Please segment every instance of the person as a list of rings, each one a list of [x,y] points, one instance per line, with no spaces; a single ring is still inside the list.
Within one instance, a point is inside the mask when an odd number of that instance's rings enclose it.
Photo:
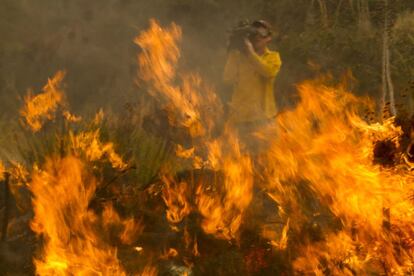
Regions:
[[[258,20],[250,23],[248,35],[243,38],[241,47],[232,47],[229,51],[223,74],[223,78],[225,82],[231,84],[233,90],[229,105],[228,118],[231,124],[238,129],[240,138],[248,148],[257,148],[256,138],[254,138],[254,133],[265,126],[276,116],[277,112],[276,104],[273,90],[275,79],[280,69],[282,63],[279,52],[269,50],[268,45],[272,39],[272,30],[270,24],[263,20]]]

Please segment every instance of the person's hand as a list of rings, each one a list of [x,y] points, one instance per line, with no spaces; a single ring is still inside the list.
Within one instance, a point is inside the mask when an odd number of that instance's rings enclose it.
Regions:
[[[248,54],[251,54],[255,52],[253,45],[249,39],[248,38],[244,38],[244,42],[246,51]]]

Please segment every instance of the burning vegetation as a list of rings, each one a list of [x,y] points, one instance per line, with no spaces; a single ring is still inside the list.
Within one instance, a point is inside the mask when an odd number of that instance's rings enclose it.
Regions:
[[[165,28],[152,19],[149,29],[138,34],[134,41],[139,46],[137,83],[149,93],[146,98],[155,108],[148,111],[141,102],[131,106],[123,117],[106,116],[100,111],[93,119],[81,118],[70,113],[63,91],[64,73],[58,72],[37,95],[27,95],[21,113],[25,127],[16,142],[29,158],[0,162],[0,178],[6,204],[5,210],[9,210],[11,197],[17,204],[14,214],[4,211],[2,237],[7,246],[2,249],[2,270],[12,272],[14,263],[24,264],[26,273],[40,275],[348,275],[409,275],[414,273],[414,202],[413,145],[402,141],[404,131],[391,117],[376,123],[364,116],[375,108],[371,99],[353,96],[344,85],[326,85],[326,80],[307,81],[297,86],[301,99],[295,108],[280,113],[270,126],[257,132],[254,137],[266,149],[253,153],[243,144],[231,123],[223,123],[223,105],[213,89],[203,82],[199,75],[177,71],[181,30],[175,23]],[[22,216],[28,228],[15,235],[13,227]],[[26,254],[16,253],[18,244],[27,246]]]

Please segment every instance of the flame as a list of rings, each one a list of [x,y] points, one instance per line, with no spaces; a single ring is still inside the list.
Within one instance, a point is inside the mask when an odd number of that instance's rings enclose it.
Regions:
[[[142,252],[143,251],[143,247],[137,246],[138,247],[134,247],[134,250],[138,252]]]
[[[202,180],[198,182],[191,181],[190,179],[177,182],[169,177],[163,177],[162,181],[164,185],[163,194],[163,199],[167,207],[167,218],[170,223],[175,224],[180,222],[193,211],[197,210],[203,217],[201,225],[203,230],[208,234],[212,234],[219,238],[228,239],[237,239],[238,233],[242,220],[244,212],[250,203],[252,198],[253,180],[253,174],[251,161],[250,157],[241,152],[237,138],[229,132],[228,136],[224,139],[215,140],[208,144],[209,152],[208,160],[203,163],[208,163],[211,170],[218,174],[223,174],[223,188],[218,191],[210,191],[210,185],[213,184]],[[195,196],[195,203],[189,200]],[[193,192],[195,188],[195,195]]]
[[[188,159],[194,156],[194,154],[195,148],[193,147],[189,149],[184,149],[182,145],[177,145],[176,152],[176,156],[181,158]]]
[[[10,166],[9,171],[11,177],[16,185],[24,185],[28,182],[28,178],[30,174],[26,167],[20,163],[12,161]]]
[[[160,257],[160,259],[168,259],[173,258],[179,255],[177,250],[174,248],[169,248],[168,250],[164,250],[164,252]]]
[[[192,74],[180,76],[181,85],[175,85],[177,77],[176,68],[180,53],[179,49],[177,45],[181,38],[182,31],[174,22],[169,28],[163,29],[159,25],[155,20],[151,20],[149,29],[141,33],[134,41],[142,50],[138,57],[139,71],[139,79],[143,80],[149,87],[149,92],[168,112],[169,120],[172,125],[184,126],[192,137],[204,136],[213,126],[212,114],[221,115],[221,107],[214,91],[210,88],[205,86],[198,75]],[[212,107],[217,110],[211,110]]]
[[[127,169],[127,164],[123,162],[122,158],[115,152],[113,143],[110,142],[106,143],[102,143],[100,140],[100,132],[98,128],[97,130],[93,131],[80,132],[80,133],[76,135],[72,132],[69,133],[72,146],[75,152],[79,154],[84,154],[89,161],[95,161],[107,158],[112,165],[112,167],[121,170]]]
[[[196,257],[200,256],[200,253],[198,249],[198,244],[197,237],[195,237],[194,240],[193,244],[193,248],[192,252],[193,256],[198,256]]]
[[[288,238],[289,223],[289,219],[288,219],[286,224],[283,228],[279,242],[277,242],[273,240],[270,241],[270,244],[279,250],[284,250],[287,248]]]
[[[181,145],[177,146],[176,155],[181,158],[192,160],[193,169],[202,169],[206,167],[220,173],[224,173],[224,201],[221,194],[215,194],[205,191],[209,183],[193,183],[189,180],[183,180],[178,183],[170,177],[164,177],[163,199],[167,207],[167,220],[174,225],[180,222],[193,211],[197,211],[203,216],[202,227],[205,232],[226,239],[231,239],[236,237],[241,223],[244,211],[251,201],[253,181],[251,160],[248,156],[241,153],[238,140],[232,131],[227,131],[225,136],[218,139],[211,139],[211,133],[222,113],[222,108],[214,91],[210,88],[205,86],[198,75],[190,74],[177,74],[177,64],[180,52],[177,45],[181,37],[181,29],[173,23],[169,28],[162,29],[156,21],[152,20],[149,29],[138,36],[135,41],[143,50],[138,56],[139,70],[139,78],[144,81],[150,88],[150,94],[165,107],[169,115],[169,122],[173,125],[183,126],[193,138],[197,137],[190,149],[184,149]],[[194,196],[195,191],[196,202],[190,202],[190,198]],[[198,153],[208,151],[207,156]]]
[[[33,200],[34,216],[31,227],[35,233],[44,237],[44,245],[42,251],[42,255],[34,260],[37,275],[87,275],[93,274],[112,275],[126,275],[117,258],[117,250],[104,242],[99,236],[97,225],[99,219],[95,213],[88,208],[89,202],[94,194],[97,184],[95,178],[87,173],[83,163],[75,157],[66,157],[62,159],[48,159],[43,170],[38,170],[33,173],[30,188],[34,196]]]
[[[184,256],[200,256],[198,238],[200,233],[191,233],[187,223],[191,218],[190,213],[198,213],[197,222],[206,234],[225,240],[239,240],[246,212],[254,197],[253,188],[259,188],[278,205],[273,211],[281,221],[277,230],[265,223],[258,228],[262,237],[280,253],[289,256],[295,274],[316,275],[358,275],[371,274],[410,275],[414,270],[414,199],[414,174],[398,163],[408,157],[398,150],[402,131],[391,118],[379,123],[369,123],[360,116],[365,108],[373,109],[374,105],[371,100],[354,96],[342,86],[328,86],[318,81],[307,81],[297,87],[301,100],[296,107],[282,113],[265,129],[260,130],[255,136],[268,142],[268,149],[253,156],[242,147],[236,131],[226,124],[220,135],[213,135],[213,130],[221,126],[222,106],[212,89],[203,83],[199,75],[178,73],[177,65],[180,54],[178,44],[181,38],[181,29],[174,24],[164,29],[152,19],[149,29],[141,33],[135,40],[142,50],[138,57],[140,80],[146,82],[149,92],[168,113],[169,123],[187,132],[192,139],[176,146],[177,161],[190,166],[191,177],[178,179],[175,171],[161,171],[160,176],[162,185],[161,196],[166,208],[166,217],[171,229],[183,235],[184,247],[168,248],[158,258],[168,260],[182,258],[185,264],[195,265]],[[116,247],[109,245],[103,237],[116,225],[118,242],[128,245],[141,254],[150,250],[134,244],[144,228],[143,223],[132,218],[122,219],[111,205],[105,205],[100,215],[88,208],[98,184],[85,160],[91,162],[108,160],[115,169],[125,170],[128,166],[115,151],[113,143],[102,143],[99,129],[76,133],[69,131],[72,156],[61,158],[49,158],[41,170],[34,166],[29,187],[33,194],[34,217],[31,225],[32,231],[45,238],[41,253],[34,261],[38,275],[127,275],[117,257]],[[47,119],[52,119],[57,108],[64,100],[60,89],[63,73],[59,71],[38,96],[27,96],[25,108],[20,112],[34,131],[39,130]],[[259,246],[244,256],[246,270],[253,272],[268,265],[266,249]],[[383,161],[376,151],[385,140],[396,151],[385,155],[391,159],[392,166]],[[26,170],[15,165],[10,174],[20,181],[30,181]],[[147,265],[141,275],[157,275],[157,268]],[[104,118],[102,109],[95,117],[93,124],[98,126]],[[66,121],[78,121],[77,117],[64,111]],[[193,178],[196,170],[213,177]],[[306,232],[307,227],[320,232],[317,238]],[[4,173],[4,168],[0,162],[0,180]],[[326,218],[327,222],[318,221],[319,217]]]
[[[77,115],[72,114],[68,111],[64,111],[63,113],[63,117],[64,117],[66,121],[71,122],[79,122],[83,119],[79,116],[75,116]]]
[[[143,232],[144,227],[141,221],[136,222],[134,218],[130,218],[122,222],[122,226],[123,224],[124,228],[120,236],[120,239],[123,244],[131,245],[132,243],[136,241],[137,237]]]
[[[165,175],[163,178],[163,182],[165,186],[162,191],[162,197],[167,207],[167,211],[166,215],[169,222],[173,224],[177,224],[178,223],[191,212],[191,208],[188,199],[188,186],[186,182],[181,182],[177,183],[173,180],[168,178]]]
[[[4,176],[6,171],[5,167],[0,159],[0,181],[4,180]]]
[[[141,220],[136,221],[134,218],[122,219],[120,217],[111,204],[106,204],[102,213],[102,217],[104,228],[108,229],[112,226],[118,226],[118,228],[121,228],[119,232],[119,239],[122,244],[131,245],[137,240],[138,236],[142,233],[144,229],[144,225],[142,224]]]
[[[25,121],[30,128],[35,132],[40,130],[46,120],[50,120],[54,118],[58,106],[63,104],[64,96],[61,86],[62,81],[65,75],[64,71],[58,71],[52,79],[48,79],[48,83],[43,87],[42,92],[35,96],[31,96],[30,90],[28,94],[24,99],[25,103],[24,107],[21,109],[20,114],[24,117]]]
[[[281,205],[284,210],[290,209],[294,229],[299,229],[301,223],[308,220],[301,210],[298,195],[302,185],[308,186],[319,202],[326,206],[341,221],[342,229],[338,235],[331,235],[326,238],[327,242],[317,245],[307,245],[303,259],[299,257],[295,264],[296,270],[309,272],[309,266],[316,275],[323,273],[316,268],[335,266],[340,258],[351,270],[366,269],[366,259],[371,258],[385,261],[385,266],[394,271],[408,271],[413,268],[411,260],[412,249],[402,249],[402,256],[397,256],[393,249],[396,237],[390,235],[384,236],[384,223],[388,223],[400,231],[412,231],[411,223],[414,213],[414,205],[406,196],[413,188],[413,176],[406,171],[402,171],[395,168],[387,168],[373,162],[375,145],[378,141],[389,140],[398,147],[398,138],[402,133],[400,128],[395,126],[391,119],[382,123],[369,124],[357,116],[364,107],[373,105],[366,99],[358,98],[345,91],[343,87],[329,87],[313,82],[306,82],[298,87],[302,100],[296,108],[279,115],[277,119],[278,136],[271,141],[271,147],[261,162],[266,169],[267,186],[273,199]],[[356,251],[356,246],[372,244],[382,247],[382,254],[374,247],[367,246],[368,253],[359,256]],[[358,243],[340,243],[337,241],[351,236],[357,227],[357,235]],[[348,252],[353,252],[349,258],[341,256]],[[390,210],[387,215],[383,210]],[[323,254],[317,252],[328,252]]]
[[[213,234],[220,238],[231,239],[237,238],[238,231],[241,224],[244,212],[250,203],[252,198],[253,191],[253,170],[250,157],[241,152],[238,140],[234,133],[227,129],[227,134],[224,139],[216,140],[209,144],[209,162],[213,170],[224,173],[224,198],[219,194],[212,194],[207,192],[204,188],[200,186],[197,191],[196,200],[199,212],[203,215],[202,227],[205,232],[209,234]]]
[[[149,265],[145,267],[143,271],[140,275],[141,276],[154,276],[158,275],[158,272],[156,268],[152,266],[149,266]]]
[[[103,120],[105,116],[103,111],[104,110],[100,109],[99,110],[95,115],[94,120],[93,118],[93,123],[94,125],[98,125],[101,124],[101,123]]]
[[[197,111],[185,97],[179,87],[172,85],[176,75],[176,65],[180,53],[176,42],[181,39],[181,29],[173,23],[169,29],[163,30],[156,21],[151,20],[149,29],[145,32],[143,32],[135,39],[135,43],[141,47],[143,51],[138,57],[138,61],[140,69],[140,73],[139,77],[146,82],[153,85],[153,89],[150,91],[154,97],[161,96],[163,100],[165,97],[165,102],[173,106],[177,110],[183,112],[181,125],[190,126],[197,123],[199,115]],[[170,122],[175,121],[174,115],[170,113]]]

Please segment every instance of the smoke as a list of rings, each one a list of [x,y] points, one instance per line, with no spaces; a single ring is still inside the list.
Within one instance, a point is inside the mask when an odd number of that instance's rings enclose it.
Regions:
[[[38,91],[46,80],[58,70],[65,70],[67,74],[66,81],[67,85],[66,89],[71,108],[75,112],[95,111],[98,107],[102,107],[118,110],[127,102],[133,102],[139,93],[134,82],[136,75],[136,54],[138,50],[132,41],[135,35],[147,27],[150,18],[155,18],[165,25],[173,21],[183,27],[183,35],[181,66],[183,70],[194,70],[199,72],[220,90],[221,73],[226,53],[227,30],[241,18],[254,17],[257,10],[247,1],[227,1],[223,4],[218,1],[199,1],[188,3],[184,1],[166,1],[94,0],[85,2],[80,0],[68,1],[63,0],[51,1],[4,0],[2,3],[0,27],[4,35],[0,47],[1,69],[0,96],[3,115],[14,115],[20,104],[20,99],[30,87]]]

